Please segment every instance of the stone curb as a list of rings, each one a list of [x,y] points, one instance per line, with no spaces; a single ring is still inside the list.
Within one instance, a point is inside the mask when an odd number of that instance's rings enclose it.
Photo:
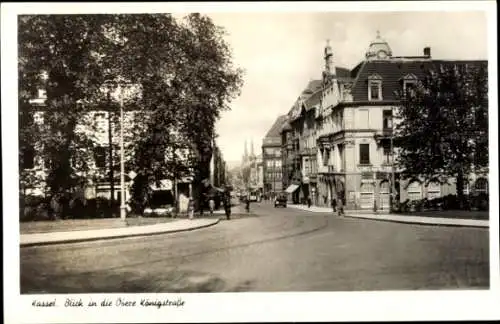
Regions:
[[[470,224],[448,223],[442,223],[427,221],[419,221],[411,220],[397,219],[379,218],[362,216],[345,214],[345,215],[339,217],[347,217],[355,219],[363,219],[377,221],[391,222],[405,224],[412,224],[428,226],[456,227],[461,227],[482,228],[489,228],[489,224]]]
[[[384,217],[380,215],[382,217],[367,216],[367,215],[351,213],[346,213],[343,217],[355,218],[362,219],[378,221],[392,222],[406,224],[412,224],[432,226],[455,227],[460,227],[483,228],[489,228],[489,220],[487,224],[476,223],[476,224],[471,223],[467,224],[453,223],[443,222],[445,223],[440,222],[430,221],[431,218],[423,217],[421,221],[417,220],[393,219]],[[304,208],[296,207],[291,207],[297,210],[307,211],[313,213],[332,213],[334,212],[322,211],[318,211],[308,210]],[[441,218],[447,220],[454,220],[451,218]],[[474,221],[471,219],[462,219],[468,221]],[[334,215],[337,216],[336,212]]]
[[[132,237],[149,236],[164,234],[169,234],[173,233],[190,231],[204,228],[208,227],[213,226],[219,223],[220,219],[213,219],[212,221],[206,224],[189,227],[178,229],[167,229],[161,230],[154,232],[144,233],[140,233],[120,234],[112,236],[100,237],[92,237],[69,239],[64,239],[51,241],[29,242],[24,243],[20,242],[20,247],[46,246],[48,245],[65,244],[85,242],[104,240],[108,240],[124,238]]]

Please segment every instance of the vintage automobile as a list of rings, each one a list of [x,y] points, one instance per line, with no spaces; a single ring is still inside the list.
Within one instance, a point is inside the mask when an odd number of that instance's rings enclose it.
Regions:
[[[285,207],[286,209],[287,205],[287,194],[284,192],[280,192],[276,197],[274,201],[274,206],[275,208],[279,206]]]
[[[146,217],[156,217],[167,216],[171,217],[174,216],[175,211],[174,204],[174,198],[172,192],[169,190],[158,190],[154,191],[150,198],[149,202],[145,209],[144,208],[143,215]]]

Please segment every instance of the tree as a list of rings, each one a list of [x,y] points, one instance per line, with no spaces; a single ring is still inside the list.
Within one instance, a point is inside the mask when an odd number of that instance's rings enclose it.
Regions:
[[[199,184],[208,174],[216,121],[222,111],[229,109],[229,101],[236,95],[242,83],[241,71],[232,67],[230,51],[223,38],[223,31],[208,18],[197,14],[188,15],[184,23],[180,23],[169,14],[141,14],[137,15],[82,15],[22,16],[19,20],[19,74],[21,99],[27,101],[40,84],[39,74],[46,70],[48,78],[43,84],[47,91],[46,108],[44,112],[44,122],[39,135],[44,160],[49,161],[47,183],[51,193],[71,191],[72,187],[85,178],[89,160],[83,154],[92,151],[93,141],[92,132],[77,132],[77,124],[90,123],[87,114],[104,102],[109,105],[103,92],[104,80],[124,80],[136,93],[124,101],[125,111],[134,110],[134,118],[129,122],[126,143],[127,168],[141,171],[142,183],[185,173],[191,168],[195,171],[195,183]],[[37,131],[27,122],[21,145],[25,145]],[[26,104],[20,111],[25,117],[30,114]],[[117,114],[113,113],[111,117],[114,127],[118,125]]]
[[[241,71],[232,67],[230,50],[223,38],[223,30],[213,24],[209,18],[196,14],[188,15],[182,23],[178,23],[171,15],[156,14],[124,16],[118,17],[112,30],[119,30],[127,44],[116,50],[119,57],[132,59],[116,63],[122,74],[133,82],[140,84],[143,92],[138,105],[148,117],[147,122],[143,120],[139,121],[143,131],[141,140],[135,144],[133,166],[146,172],[149,179],[156,180],[166,177],[176,177],[185,173],[190,169],[194,171],[194,194],[198,201],[203,190],[202,181],[209,177],[209,166],[212,155],[215,132],[215,123],[222,111],[228,110],[230,100],[236,96],[242,83]],[[194,154],[182,154],[190,150]]]
[[[230,109],[229,104],[233,98],[237,96],[242,85],[242,70],[233,68],[230,48],[223,38],[224,30],[214,24],[210,18],[199,14],[190,14],[185,20],[183,36],[186,38],[184,44],[195,44],[190,47],[184,47],[185,57],[193,64],[186,64],[182,66],[188,79],[183,84],[188,87],[183,89],[187,96],[187,105],[183,105],[181,111],[185,117],[182,127],[183,132],[195,142],[198,151],[199,161],[195,174],[195,192],[202,190],[201,181],[209,176],[209,166],[212,155],[215,136],[215,123],[222,112]]]
[[[20,114],[33,114],[31,105],[26,104],[41,86],[46,90],[46,99],[43,114],[43,126],[39,128],[37,136],[40,152],[47,168],[46,183],[52,195],[59,192],[68,192],[81,181],[81,174],[75,172],[75,164],[84,163],[76,168],[81,170],[85,168],[87,159],[79,156],[85,153],[89,143],[86,137],[74,131],[86,107],[80,103],[94,100],[98,94],[102,76],[102,70],[99,60],[99,47],[105,40],[100,32],[101,19],[99,15],[92,16],[74,15],[38,15],[36,16],[20,16],[18,21],[19,39],[19,83],[20,101],[24,103],[19,110]],[[21,138],[33,132],[34,128],[26,124],[20,131]],[[20,152],[25,145],[25,141],[20,141]],[[46,78],[39,78],[44,71]]]
[[[395,128],[395,143],[399,152],[397,162],[402,169],[404,178],[419,177],[429,180],[439,177],[455,177],[457,182],[457,195],[462,202],[465,177],[475,170],[488,167],[488,95],[487,64],[461,64],[459,65],[441,65],[429,70],[416,87],[407,89],[406,93],[400,93],[401,105],[398,109],[397,117],[400,121]]]

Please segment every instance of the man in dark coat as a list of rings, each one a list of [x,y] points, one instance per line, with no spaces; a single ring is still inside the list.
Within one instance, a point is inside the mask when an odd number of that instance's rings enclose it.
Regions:
[[[226,190],[226,193],[225,191],[223,201],[224,207],[224,208],[227,220],[231,219],[230,218],[231,212],[231,202],[230,195],[229,191]]]

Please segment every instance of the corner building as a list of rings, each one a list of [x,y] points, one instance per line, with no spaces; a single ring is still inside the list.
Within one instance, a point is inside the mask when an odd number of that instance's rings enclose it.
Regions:
[[[313,187],[315,193],[313,201],[318,205],[329,206],[333,199],[342,199],[347,209],[367,209],[388,210],[390,205],[391,187],[394,186],[395,198],[401,201],[437,197],[456,193],[455,179],[438,179],[426,183],[421,179],[400,180],[398,170],[393,169],[393,158],[396,153],[391,142],[396,110],[399,104],[395,93],[413,86],[425,75],[426,70],[438,68],[442,65],[475,65],[487,63],[483,61],[432,60],[430,47],[423,48],[423,56],[399,57],[394,56],[388,43],[378,35],[376,39],[371,42],[363,60],[351,70],[334,66],[333,51],[329,44],[325,47],[324,55],[325,65],[320,93],[319,104],[309,101],[319,91],[312,91],[314,95],[306,98],[302,95],[289,113],[289,123],[282,134],[282,146],[285,153],[295,152],[292,156],[288,155],[287,174],[296,175],[295,182],[304,188],[307,180],[309,189],[303,189],[303,196],[311,195]],[[470,192],[488,192],[487,170],[479,170],[469,176],[466,185],[466,194]],[[303,164],[316,160],[316,168],[307,170]],[[311,134],[314,134],[315,144],[310,143]],[[315,152],[315,158],[311,159],[311,151]],[[315,179],[314,188],[311,184],[311,179]],[[309,117],[314,114],[313,123]],[[294,146],[297,142],[299,147]]]

